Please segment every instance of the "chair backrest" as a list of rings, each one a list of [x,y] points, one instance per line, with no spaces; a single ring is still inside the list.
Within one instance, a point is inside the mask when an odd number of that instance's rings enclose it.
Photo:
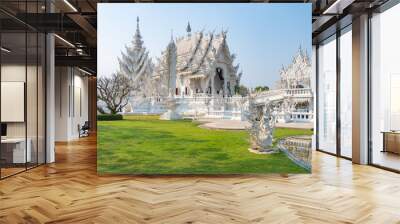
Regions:
[[[89,129],[90,128],[90,124],[89,121],[85,121],[84,125],[81,127],[84,129]]]

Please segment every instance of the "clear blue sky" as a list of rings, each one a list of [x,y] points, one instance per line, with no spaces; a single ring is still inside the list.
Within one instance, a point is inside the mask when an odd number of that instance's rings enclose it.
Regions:
[[[109,75],[118,69],[118,58],[125,45],[131,43],[136,27],[136,16],[140,17],[140,28],[144,43],[153,58],[159,56],[170,40],[172,30],[175,37],[186,35],[186,26],[189,20],[192,28],[192,32],[204,29],[206,32],[214,30],[219,32],[223,29],[228,29],[227,39],[231,52],[237,55],[235,62],[239,63],[243,72],[242,83],[250,87],[261,85],[274,86],[275,81],[279,79],[279,70],[283,64],[287,64],[291,62],[293,56],[297,51],[300,45],[311,54],[311,4],[269,4],[263,3],[239,4],[155,4],[104,3],[98,5],[98,72],[99,76]]]

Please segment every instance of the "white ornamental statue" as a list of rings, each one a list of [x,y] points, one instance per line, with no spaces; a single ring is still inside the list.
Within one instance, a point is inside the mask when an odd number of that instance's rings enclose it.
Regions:
[[[276,121],[276,115],[275,106],[272,102],[267,102],[263,105],[255,105],[254,99],[249,99],[249,110],[248,119],[251,124],[249,131],[250,137],[251,149],[257,151],[261,153],[273,153],[278,151],[272,148],[273,142],[273,137],[274,129]]]
[[[249,107],[248,114],[247,118],[251,125],[250,126],[249,131],[251,147],[253,149],[257,149],[258,147],[258,143],[259,123],[260,120],[259,119],[260,112],[259,108],[255,105],[253,97],[250,97],[249,102]]]
[[[263,109],[261,117],[259,126],[258,143],[259,147],[263,150],[274,150],[272,149],[271,149],[273,142],[273,133],[276,121],[276,115],[274,111],[273,106],[271,103],[266,103]]]

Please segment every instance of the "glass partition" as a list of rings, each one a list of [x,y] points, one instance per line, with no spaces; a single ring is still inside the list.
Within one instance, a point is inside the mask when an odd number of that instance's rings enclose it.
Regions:
[[[399,61],[400,43],[400,34],[398,31],[398,21],[400,21],[400,6],[399,4],[383,12],[373,16],[371,20],[372,59],[371,86],[370,110],[371,131],[371,162],[376,165],[396,170],[400,170],[400,102],[399,98],[400,94],[400,65]]]
[[[317,105],[318,103],[318,149],[327,152],[336,154],[336,36],[334,35],[319,45],[318,52],[318,100]]]
[[[29,141],[27,145],[26,132],[27,134],[26,115],[26,92],[27,88],[26,81],[27,69],[26,62],[27,58],[26,45],[26,32],[17,32],[13,33],[1,33],[1,45],[2,49],[1,64],[1,107],[0,105],[2,130],[1,139],[1,154],[2,168],[1,172],[2,178],[26,170],[26,162],[30,162],[31,154]]]
[[[46,43],[45,34],[41,33],[38,33],[38,49],[37,80],[37,104],[38,102],[37,109],[37,127],[38,131],[37,136],[37,162],[39,165],[45,163],[46,155],[45,146],[45,118],[46,120],[45,113],[45,103],[46,95],[45,97],[46,92],[45,90],[46,86],[45,81],[46,81],[45,76],[46,55],[45,48]]]
[[[45,163],[45,57],[46,59],[45,48],[46,40],[44,34],[27,25],[8,16],[0,12],[0,45],[1,49],[0,66],[0,90],[1,95],[0,100],[1,141],[0,148],[0,177],[1,179],[37,166],[37,165]],[[30,13],[43,12],[43,1],[28,2],[30,3],[22,2],[18,3],[19,13],[29,12]],[[12,27],[6,24],[13,23]],[[6,19],[8,23],[3,23]]]
[[[29,153],[30,158],[27,164],[27,168],[33,167],[37,165],[38,153],[37,151],[38,147],[38,141],[37,137],[38,131],[38,99],[38,65],[38,47],[37,49],[38,41],[38,37],[37,33],[33,32],[27,32],[27,73],[26,102],[27,124],[27,143],[28,141],[27,151],[31,153]]]

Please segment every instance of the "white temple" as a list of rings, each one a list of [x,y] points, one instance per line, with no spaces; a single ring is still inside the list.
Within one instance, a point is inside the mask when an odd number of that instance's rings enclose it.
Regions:
[[[189,23],[186,29],[187,33],[184,37],[172,38],[169,43],[156,61],[154,69],[148,69],[152,74],[141,75],[139,79],[132,78],[132,80],[142,80],[135,84],[146,88],[145,95],[131,94],[130,104],[125,109],[124,113],[143,114],[164,114],[164,119],[197,118],[209,118],[247,120],[249,111],[249,96],[236,95],[235,91],[240,82],[242,74],[239,70],[239,65],[234,64],[235,55],[230,52],[227,40],[227,31],[205,33],[204,31],[192,33]],[[250,94],[257,106],[273,101],[277,122],[309,122],[313,120],[313,96],[311,88],[311,64],[307,53],[300,48],[290,65],[282,68],[280,72],[280,79],[276,89]],[[135,50],[135,44],[143,45],[138,24],[132,47]],[[147,64],[152,65],[151,61]]]
[[[158,91],[154,94],[161,96],[169,96],[173,95],[177,96],[188,97],[205,94],[208,95],[219,95],[229,97],[234,95],[235,91],[235,86],[239,85],[241,73],[238,74],[238,65],[234,66],[233,62],[236,57],[230,53],[226,38],[227,32],[223,32],[216,34],[213,32],[207,34],[202,31],[198,32],[192,34],[190,24],[187,24],[187,35],[176,39],[176,41],[172,38],[166,49],[162,53],[161,58],[157,58],[157,64],[153,78],[159,85]]]
[[[283,102],[280,113],[282,115],[277,119],[281,122],[308,122],[313,120],[313,93],[311,83],[311,61],[307,53],[303,51],[301,47],[300,47],[297,53],[293,58],[292,63],[287,66],[283,66],[280,72],[280,80],[279,85],[277,89],[284,90],[285,99]],[[286,113],[283,116],[282,113]]]

